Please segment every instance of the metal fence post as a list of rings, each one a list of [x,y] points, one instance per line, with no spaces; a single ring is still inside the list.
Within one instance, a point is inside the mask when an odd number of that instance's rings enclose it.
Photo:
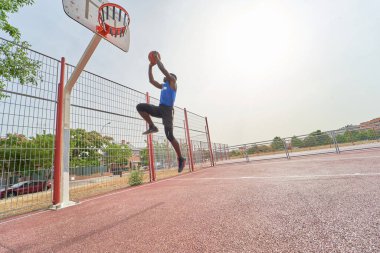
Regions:
[[[186,144],[188,148],[187,149],[187,153],[188,159],[190,159],[190,144],[188,142],[187,131],[185,119],[183,122],[184,126],[185,138]],[[191,164],[189,160],[188,162],[189,169],[191,172]]]
[[[213,146],[215,157],[215,161],[218,162],[219,161],[218,158],[218,153],[216,147],[216,143],[214,143]]]
[[[248,162],[250,162],[248,154],[247,147],[248,146],[244,145],[244,150],[247,163]]]
[[[331,133],[335,147],[337,155],[338,154],[340,154],[340,150],[336,137],[335,131],[332,131]]]
[[[282,139],[285,150],[286,156],[289,161],[290,157],[288,150],[287,144],[285,139]]]
[[[205,158],[204,150],[204,146],[202,142],[200,142],[201,149],[202,159],[202,164],[206,162],[207,158],[206,156]]]
[[[153,181],[156,181],[155,162],[154,155],[154,149],[152,136],[150,133],[147,137],[147,141],[149,158],[150,179],[151,183]],[[150,97],[148,91],[146,94],[146,101],[149,105],[150,101]],[[149,127],[147,124],[147,128]]]
[[[60,63],[61,64],[60,75],[60,82],[58,86],[57,102],[56,123],[56,135],[55,142],[54,165],[54,183],[53,188],[54,186],[53,193],[53,205],[58,205],[61,201],[61,173],[63,161],[63,112],[64,108],[63,102],[65,79],[65,68],[66,64],[63,56]]]
[[[208,144],[209,147],[210,157],[211,166],[215,166],[214,157],[213,153],[211,140],[209,128],[208,124],[208,120],[206,116],[205,118],[206,124],[206,132]]]
[[[189,156],[190,161],[191,171],[194,171],[194,167],[193,156],[192,149],[193,149],[191,140],[190,136],[188,120],[186,107],[185,109],[184,107],[185,123],[186,129],[188,142],[190,150],[189,148],[189,150],[190,158]]]

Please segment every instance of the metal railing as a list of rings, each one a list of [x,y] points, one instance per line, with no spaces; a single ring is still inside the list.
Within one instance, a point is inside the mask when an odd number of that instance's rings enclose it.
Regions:
[[[316,131],[307,135],[296,136],[284,138],[276,137],[273,140],[258,142],[229,146],[228,151],[230,158],[226,163],[237,162],[246,162],[262,160],[279,159],[290,159],[293,157],[316,155],[332,153],[340,154],[342,152],[379,148],[380,148],[380,129],[375,128],[369,129],[365,129],[357,128],[353,129],[348,128],[346,129],[335,130],[323,132],[321,131]]]

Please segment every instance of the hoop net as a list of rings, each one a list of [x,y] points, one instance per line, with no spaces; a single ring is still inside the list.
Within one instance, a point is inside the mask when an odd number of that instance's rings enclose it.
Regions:
[[[103,36],[106,37],[108,34],[112,36],[117,37],[117,36],[121,37],[125,36],[129,26],[130,18],[128,12],[122,7],[116,4],[112,3],[105,3],[99,7],[98,18],[99,26],[96,27],[98,33]]]

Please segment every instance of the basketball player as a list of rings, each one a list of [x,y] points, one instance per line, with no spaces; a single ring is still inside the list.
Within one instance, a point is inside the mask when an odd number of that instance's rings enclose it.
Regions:
[[[141,116],[149,125],[149,129],[143,133],[144,135],[151,134],[158,132],[158,128],[154,124],[151,118],[152,117],[162,118],[163,123],[166,137],[171,143],[177,155],[178,163],[178,171],[180,174],[185,166],[186,160],[183,156],[182,158],[180,147],[178,142],[175,138],[173,134],[173,120],[174,110],[173,108],[176,96],[177,88],[177,79],[176,75],[167,71],[162,63],[158,54],[155,50],[153,54],[155,62],[149,64],[149,80],[152,85],[161,90],[160,101],[159,106],[143,103],[137,105],[137,110]],[[152,69],[156,62],[158,67],[165,77],[162,84],[156,81],[153,76]]]

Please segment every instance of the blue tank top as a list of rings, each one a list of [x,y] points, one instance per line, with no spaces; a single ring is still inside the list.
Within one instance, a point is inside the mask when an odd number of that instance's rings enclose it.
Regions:
[[[176,96],[176,91],[173,90],[170,86],[170,84],[168,80],[167,82],[166,82],[162,84],[163,86],[161,90],[160,101],[160,105],[168,106],[173,107],[174,105],[175,100]]]

